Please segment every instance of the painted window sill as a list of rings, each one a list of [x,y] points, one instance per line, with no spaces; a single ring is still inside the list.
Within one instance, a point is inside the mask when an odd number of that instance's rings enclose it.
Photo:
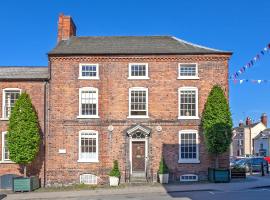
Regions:
[[[192,76],[188,77],[190,76],[181,76],[176,79],[181,80],[198,80],[201,78],[194,76],[195,77]]]
[[[147,77],[143,76],[144,77],[128,77],[128,80],[148,80],[151,78]]]
[[[81,163],[97,163],[100,161],[98,160],[79,160],[76,162]]]
[[[79,115],[81,116],[77,116],[77,119],[98,119],[101,117],[97,116],[83,116]]]
[[[8,118],[0,118],[1,121],[8,121],[10,119]]]
[[[178,119],[191,120],[197,120],[201,118],[195,116],[193,117],[188,117],[180,116],[182,117],[178,117]]]
[[[7,160],[5,161],[0,161],[0,164],[16,164],[16,163],[12,161]]]
[[[148,116],[129,116],[126,118],[131,119],[147,119],[150,117]]]
[[[178,163],[181,164],[200,164],[200,160],[195,159],[197,160],[187,159],[181,159],[183,160],[178,160]]]
[[[79,80],[100,80],[100,78],[98,77],[78,77]]]

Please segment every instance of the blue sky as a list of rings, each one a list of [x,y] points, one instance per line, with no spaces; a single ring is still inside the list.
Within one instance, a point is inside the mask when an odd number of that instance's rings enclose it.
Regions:
[[[269,13],[270,1],[266,0],[255,1],[251,0],[226,0],[220,1],[212,0],[131,0],[35,0],[0,1],[0,65],[47,65],[47,52],[55,46],[56,40],[58,15],[62,12],[72,16],[77,26],[77,34],[81,36],[116,35],[172,35],[191,42],[219,49],[233,51],[234,53],[230,61],[230,73],[234,72],[245,64],[270,42],[270,17]],[[270,84],[257,84],[251,83],[235,84],[230,80],[230,103],[234,124],[249,115],[255,121],[259,119],[262,112],[266,112],[270,116]],[[270,52],[240,77],[240,79],[270,79]]]

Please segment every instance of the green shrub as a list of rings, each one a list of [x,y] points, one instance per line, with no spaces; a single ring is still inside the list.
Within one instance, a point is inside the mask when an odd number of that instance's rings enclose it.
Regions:
[[[40,131],[37,114],[33,106],[30,98],[27,93],[23,92],[20,96],[16,102],[14,107],[11,112],[11,115],[9,119],[7,139],[8,147],[10,155],[10,159],[14,162],[18,164],[23,165],[24,169],[24,176],[26,176],[26,166],[32,162],[35,158],[39,151],[39,147],[41,139],[40,136]]]
[[[167,174],[168,172],[169,171],[164,159],[163,157],[160,162],[158,173],[159,174]]]
[[[109,174],[109,176],[116,177],[120,177],[120,172],[118,164],[118,161],[116,160],[114,160],[113,165],[113,167]]]

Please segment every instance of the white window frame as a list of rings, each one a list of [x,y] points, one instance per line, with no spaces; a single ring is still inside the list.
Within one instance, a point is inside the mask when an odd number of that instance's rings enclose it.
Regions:
[[[179,142],[179,158],[178,163],[200,163],[199,154],[199,135],[197,130],[182,130],[180,131],[179,132],[179,136],[178,134]],[[197,158],[195,159],[185,159],[181,158],[181,134],[187,134],[189,133],[195,133],[196,135],[196,152]]]
[[[81,118],[83,119],[86,118],[84,119],[91,118],[89,119],[94,118],[99,118],[99,105],[98,107],[99,101],[99,95],[98,88],[92,87],[83,87],[79,89],[79,115],[76,117],[80,119]],[[96,111],[96,115],[82,115],[82,108],[81,101],[82,95],[82,91],[96,91],[97,99]]]
[[[79,131],[79,139],[78,144],[79,142],[78,160],[77,162],[87,163],[91,162],[95,163],[99,162],[99,142],[98,131],[92,130],[83,130]],[[96,139],[96,151],[97,155],[95,159],[84,159],[80,158],[81,156],[81,134],[84,133],[95,133],[95,136],[90,137]]]
[[[198,88],[196,87],[180,87],[178,90],[178,119],[199,119],[198,112],[198,103],[199,105],[198,98]],[[181,114],[180,110],[181,106],[181,99],[180,97],[181,91],[195,91],[196,98],[195,96],[196,104],[195,106],[196,110],[196,115],[194,116],[183,116],[179,115]]]
[[[0,163],[15,163],[13,162],[9,159],[4,159],[5,155],[4,157],[4,146],[5,148],[4,143],[4,138],[7,133],[7,131],[3,131],[5,132],[2,132],[2,150],[1,148],[2,152],[2,157]]]
[[[148,73],[149,75],[148,71],[149,73],[148,63],[129,63],[129,74],[128,79],[136,79],[134,80],[139,79],[137,80],[149,79],[149,77]],[[132,74],[131,67],[134,65],[145,65],[146,75],[144,76],[134,76],[130,75]]]
[[[183,79],[181,80],[186,79],[186,80],[189,79],[194,80],[199,79],[198,72],[198,63],[179,63],[178,66],[178,79]],[[180,74],[180,70],[182,65],[195,65],[196,67],[196,69],[195,76],[181,76]]]
[[[6,95],[6,91],[20,91],[20,95],[21,93],[21,89],[17,88],[6,88],[2,90],[2,116],[1,120],[7,120],[10,118],[6,116],[5,115],[5,106],[6,100],[5,102]]]
[[[149,118],[148,113],[148,88],[142,87],[132,87],[130,88],[129,89],[129,109],[128,107],[129,112],[129,116],[126,118]],[[133,91],[145,91],[146,93],[146,115],[131,115],[131,92]]]
[[[78,79],[93,80],[97,80],[101,79],[99,77],[99,64],[97,63],[80,63],[79,66],[79,77]],[[96,75],[95,77],[87,76],[82,76],[82,66],[86,66],[84,65],[89,65],[96,66]]]

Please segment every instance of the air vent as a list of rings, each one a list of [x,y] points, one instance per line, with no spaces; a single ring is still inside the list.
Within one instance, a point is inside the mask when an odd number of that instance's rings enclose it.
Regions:
[[[90,184],[92,185],[97,184],[97,176],[96,176],[92,174],[84,174],[80,175],[80,183],[86,184]]]
[[[181,175],[180,178],[181,183],[182,182],[197,181],[198,181],[198,176],[194,174],[184,174],[186,175]]]

